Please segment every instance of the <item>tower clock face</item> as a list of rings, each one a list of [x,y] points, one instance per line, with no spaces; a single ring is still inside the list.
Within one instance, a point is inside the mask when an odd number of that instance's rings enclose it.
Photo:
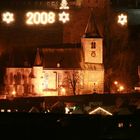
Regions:
[[[94,51],[92,51],[91,54],[92,57],[95,57],[96,56],[96,52]]]

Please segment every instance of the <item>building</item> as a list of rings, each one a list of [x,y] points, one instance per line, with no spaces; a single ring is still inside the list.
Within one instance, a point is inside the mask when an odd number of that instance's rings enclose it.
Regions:
[[[5,90],[6,94],[16,96],[35,96],[33,95],[42,96],[56,96],[71,95],[88,94],[97,93],[102,94],[104,91],[104,76],[103,53],[103,38],[100,36],[93,12],[92,10],[84,34],[81,38],[81,45],[71,44],[65,48],[65,44],[62,44],[61,47],[39,48],[37,50],[35,58],[34,65],[29,67],[30,66],[22,67],[16,67],[18,66],[10,67],[10,66],[6,68],[5,80]]]

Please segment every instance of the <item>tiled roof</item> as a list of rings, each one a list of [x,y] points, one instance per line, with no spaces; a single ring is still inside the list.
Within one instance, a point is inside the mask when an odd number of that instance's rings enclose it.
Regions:
[[[82,60],[82,49],[80,45],[70,44],[57,44],[59,45],[43,46],[39,46],[39,54],[37,53],[37,49],[33,48],[28,50],[15,50],[11,51],[8,57],[9,57],[9,59],[7,63],[7,67],[31,67],[35,65],[35,62],[36,58],[40,57],[41,60],[44,68],[58,68],[58,62],[60,66],[59,68],[81,68],[80,63]],[[38,56],[36,55],[40,55],[41,56],[36,57]]]
[[[100,35],[98,27],[96,21],[95,16],[92,9],[91,10],[91,11],[87,24],[85,31],[84,37],[89,38],[101,38],[101,35]]]
[[[57,64],[61,65],[60,66],[59,68],[81,68],[80,63],[82,60],[82,49],[80,48],[53,48],[54,49],[50,48],[44,48],[42,49],[43,53],[43,64],[44,68],[57,68]]]

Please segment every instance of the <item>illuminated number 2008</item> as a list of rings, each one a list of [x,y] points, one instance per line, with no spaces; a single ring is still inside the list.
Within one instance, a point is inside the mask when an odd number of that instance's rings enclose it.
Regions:
[[[30,25],[37,24],[35,25],[41,24],[46,25],[44,24],[50,23],[54,23],[55,21],[55,14],[52,12],[46,13],[48,12],[27,12],[26,15],[26,24]]]

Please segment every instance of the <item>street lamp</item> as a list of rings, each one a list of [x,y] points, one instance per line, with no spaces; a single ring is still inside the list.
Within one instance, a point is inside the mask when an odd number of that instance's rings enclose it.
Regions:
[[[123,89],[125,89],[123,85],[122,85],[117,81],[115,81],[113,82],[115,86],[115,91],[117,92],[121,92],[125,90]]]
[[[12,96],[16,96],[16,91],[14,89],[12,92]]]
[[[64,87],[60,87],[60,94],[64,96],[65,94],[66,96],[66,89]]]
[[[114,81],[114,84],[117,85],[118,85],[118,81]]]
[[[120,85],[118,90],[120,91],[118,92],[122,92],[124,90],[124,86]]]

